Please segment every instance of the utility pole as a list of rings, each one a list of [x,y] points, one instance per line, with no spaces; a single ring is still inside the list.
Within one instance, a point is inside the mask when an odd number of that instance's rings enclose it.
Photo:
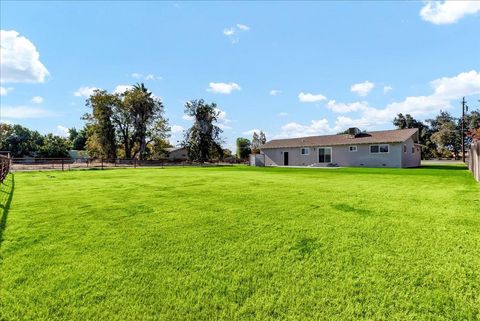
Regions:
[[[465,97],[463,97],[462,102],[462,111],[461,130],[461,144],[462,158],[462,162],[466,163],[465,162],[465,130],[464,121],[465,111],[468,111],[468,107],[466,104]]]

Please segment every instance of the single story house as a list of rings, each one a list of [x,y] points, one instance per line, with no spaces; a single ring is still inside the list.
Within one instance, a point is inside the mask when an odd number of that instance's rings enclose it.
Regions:
[[[278,139],[269,141],[260,147],[261,152],[264,156],[264,166],[310,166],[375,167],[395,167],[400,168],[420,166],[421,158],[421,146],[418,142],[418,129],[408,129],[362,132],[357,128],[349,128],[347,134],[316,136],[286,139]]]
[[[174,147],[172,148],[166,148],[166,150],[165,157],[173,161],[183,161],[188,160],[188,148],[186,147]]]

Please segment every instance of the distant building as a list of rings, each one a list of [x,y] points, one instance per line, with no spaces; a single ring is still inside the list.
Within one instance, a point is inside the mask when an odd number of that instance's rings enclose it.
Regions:
[[[188,148],[186,147],[174,147],[172,148],[166,148],[166,150],[165,157],[173,161],[183,161],[188,160]]]
[[[270,140],[259,148],[264,156],[264,166],[316,166],[321,167],[325,166],[360,167],[419,167],[421,160],[421,147],[418,143],[418,129],[387,130],[383,131],[362,132],[357,128],[350,128],[347,134],[316,136],[287,139]]]

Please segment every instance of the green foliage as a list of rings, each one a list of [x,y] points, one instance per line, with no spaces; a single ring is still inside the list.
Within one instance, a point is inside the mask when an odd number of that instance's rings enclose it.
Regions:
[[[461,128],[459,127],[457,119],[452,116],[447,112],[441,110],[439,114],[433,119],[426,120],[430,125],[430,130],[432,131],[431,140],[433,142],[437,145],[437,151],[439,155],[444,156],[449,156],[453,154],[456,158],[460,153],[461,147]]]
[[[37,131],[33,131],[20,125],[16,125],[0,124],[0,128],[2,133],[0,141],[0,150],[9,151],[13,157],[68,157],[68,152],[71,146],[67,139],[52,134],[42,135]]]
[[[210,160],[215,156],[219,156],[223,155],[223,151],[221,147],[222,142],[220,136],[222,130],[215,124],[218,120],[219,114],[216,103],[206,104],[203,99],[190,101],[185,104],[185,113],[194,119],[192,127],[186,131],[184,145],[188,147],[189,155],[189,159],[191,160],[203,162]]]
[[[113,110],[118,102],[118,97],[114,94],[110,94],[104,90],[95,90],[93,95],[88,98],[86,105],[92,108],[92,114],[84,116],[84,119],[88,120],[91,126],[91,134],[88,139],[87,144],[87,148],[92,155],[96,154],[101,157],[108,158],[116,158],[116,142],[115,129],[112,120]]]
[[[251,153],[251,141],[246,138],[240,137],[236,139],[236,147],[237,149],[236,154],[238,158],[242,159],[246,159]]]
[[[162,101],[153,95],[143,84],[136,84],[132,90],[126,91],[123,95],[123,104],[125,109],[129,111],[131,123],[133,130],[132,138],[134,143],[138,146],[138,154],[140,159],[146,159],[149,153],[147,150],[147,145],[155,140],[164,140],[168,137],[167,132],[170,130],[168,126],[167,121],[164,117],[164,107]]]
[[[73,151],[74,150],[84,150],[86,147],[87,140],[88,138],[87,134],[87,130],[88,129],[84,128],[79,131],[77,131],[74,127],[70,129],[69,130],[69,138],[68,138],[71,143]]]
[[[70,142],[65,138],[51,134],[47,134],[44,138],[44,143],[40,146],[39,151],[39,156],[43,157],[52,158],[65,158],[70,156],[68,152],[71,148]]]
[[[13,157],[35,156],[38,152],[40,148],[44,143],[44,136],[37,131],[32,131],[27,128],[20,125],[11,125],[2,123],[0,126],[1,131],[0,144],[0,150],[5,151],[9,151]]]
[[[464,167],[425,167],[417,169],[385,169],[347,168],[329,169],[258,168],[236,166],[229,168],[182,168],[90,171],[14,173],[15,189],[1,237],[0,300],[1,320],[367,320],[414,320],[418,321],[473,320],[480,314],[479,297],[480,289],[479,218],[480,187]],[[3,188],[5,199],[10,190]]]
[[[145,159],[157,154],[159,150],[152,150],[152,146],[159,146],[159,142],[168,139],[168,121],[164,117],[164,107],[162,101],[156,97],[142,84],[138,84],[121,94],[109,93],[105,91],[96,91],[87,101],[87,105],[92,107],[92,114],[85,117],[91,126],[92,132],[87,143],[90,154],[105,157],[113,157],[107,155],[117,155],[117,149],[122,149],[121,157]]]

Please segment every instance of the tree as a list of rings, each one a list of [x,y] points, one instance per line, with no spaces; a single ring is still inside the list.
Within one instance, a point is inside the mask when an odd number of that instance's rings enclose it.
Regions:
[[[477,141],[480,133],[480,111],[478,110],[474,110],[469,113],[465,114],[464,124],[464,128],[466,132],[465,139],[464,143],[467,149],[475,139]],[[461,120],[460,118],[459,126],[461,129]]]
[[[73,150],[84,150],[88,138],[86,128],[84,128],[79,131],[75,130],[77,129],[73,127],[69,129],[69,137],[68,139],[70,142]]]
[[[246,138],[240,137],[236,139],[237,153],[237,157],[241,159],[246,159],[251,152],[251,141]]]
[[[39,149],[39,155],[43,157],[56,158],[61,158],[69,156],[70,145],[69,141],[65,138],[58,136],[54,135],[50,133],[46,135],[44,139],[44,143]]]
[[[0,138],[0,150],[6,151],[10,151],[12,157],[17,157],[34,156],[38,153],[40,146],[42,146],[44,142],[44,137],[37,131],[32,131],[27,128],[20,125],[11,125],[2,123],[0,126],[1,137]]]
[[[164,107],[162,101],[153,95],[143,84],[136,84],[133,89],[125,92],[124,97],[125,110],[130,111],[130,116],[132,121],[132,125],[134,130],[133,137],[134,144],[137,144],[139,157],[141,159],[145,159],[147,155],[147,145],[154,140],[160,138],[164,139],[168,137],[167,133],[169,129],[167,122],[163,115],[164,111]]]
[[[456,157],[458,156],[461,149],[461,137],[460,128],[457,120],[447,112],[441,111],[438,115],[433,119],[426,120],[430,123],[430,129],[432,133],[431,137],[431,141],[437,145],[437,150],[438,156],[445,157],[449,157],[452,153]]]
[[[90,123],[91,134],[88,139],[87,144],[87,148],[91,154],[102,157],[111,158],[116,158],[116,142],[115,129],[112,120],[113,110],[117,101],[118,96],[110,94],[104,90],[97,90],[87,99],[86,105],[92,108],[92,114],[88,114],[83,117]]]
[[[260,131],[259,138],[259,140],[260,146],[265,144],[267,141],[265,133],[262,131]]]
[[[259,147],[261,144],[260,145],[259,135],[255,132],[254,131],[251,143],[251,152],[254,154],[258,154],[260,152]]]
[[[221,146],[221,140],[220,135],[222,131],[219,127],[214,124],[218,121],[219,113],[216,103],[206,104],[203,99],[190,101],[185,104],[185,112],[188,116],[193,117],[194,122],[191,128],[186,131],[184,145],[188,147],[189,159],[196,161],[204,162],[210,159],[214,152],[219,155],[223,154]]]

